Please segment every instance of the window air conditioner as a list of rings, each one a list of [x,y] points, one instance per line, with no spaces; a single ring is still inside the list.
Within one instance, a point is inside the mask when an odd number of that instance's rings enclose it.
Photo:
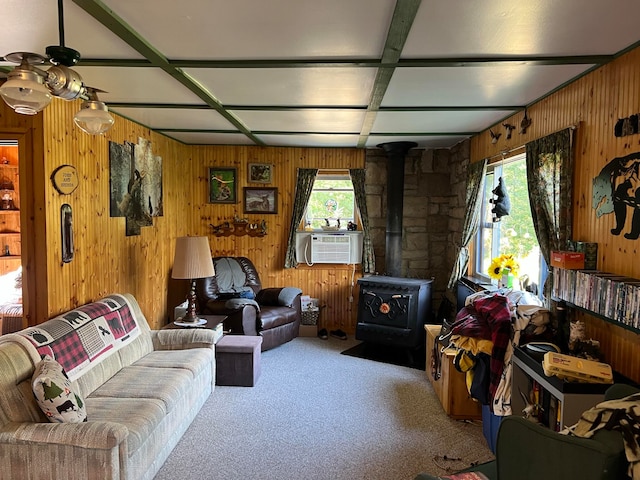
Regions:
[[[311,234],[311,263],[325,263],[348,264],[357,263],[357,259],[352,258],[352,250],[351,246],[352,238],[349,234]]]

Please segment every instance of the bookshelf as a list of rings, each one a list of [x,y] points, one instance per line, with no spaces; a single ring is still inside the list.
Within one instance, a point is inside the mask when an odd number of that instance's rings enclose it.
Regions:
[[[640,279],[594,270],[571,270],[554,267],[554,283],[552,293],[553,299],[564,303],[568,306],[640,334]]]
[[[21,244],[20,211],[19,180],[19,168],[17,162],[17,158],[3,156],[0,162],[0,275],[14,270],[20,266],[21,262]]]

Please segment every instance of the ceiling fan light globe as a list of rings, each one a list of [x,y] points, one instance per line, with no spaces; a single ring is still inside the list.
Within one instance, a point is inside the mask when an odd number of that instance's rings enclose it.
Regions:
[[[113,117],[109,114],[108,109],[104,103],[104,102],[93,100],[83,102],[81,108],[74,117],[74,123],[83,131],[91,135],[103,134],[111,128],[114,123]]]
[[[52,98],[51,94],[47,88],[43,83],[42,77],[35,71],[24,69],[18,67],[9,74],[8,79],[0,88],[0,94],[7,105],[19,114],[34,115],[38,113],[48,106]]]

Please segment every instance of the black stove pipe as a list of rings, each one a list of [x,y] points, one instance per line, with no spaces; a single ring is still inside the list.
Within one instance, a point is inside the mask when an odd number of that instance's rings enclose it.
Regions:
[[[386,237],[385,256],[386,274],[393,277],[402,277],[402,239],[403,205],[405,158],[408,151],[412,148],[417,147],[417,142],[386,142],[376,146],[384,150],[387,156],[387,216]]]

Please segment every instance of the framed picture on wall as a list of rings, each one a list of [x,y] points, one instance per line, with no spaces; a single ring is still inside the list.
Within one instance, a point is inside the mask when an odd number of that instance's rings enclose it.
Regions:
[[[237,185],[236,168],[211,167],[209,170],[209,203],[236,203],[237,199]]]
[[[273,165],[269,164],[255,163],[248,163],[248,183],[262,183],[267,184],[272,182],[272,175]]]
[[[243,191],[244,197],[244,213],[276,214],[278,209],[277,194],[277,188],[248,187],[244,187]]]

